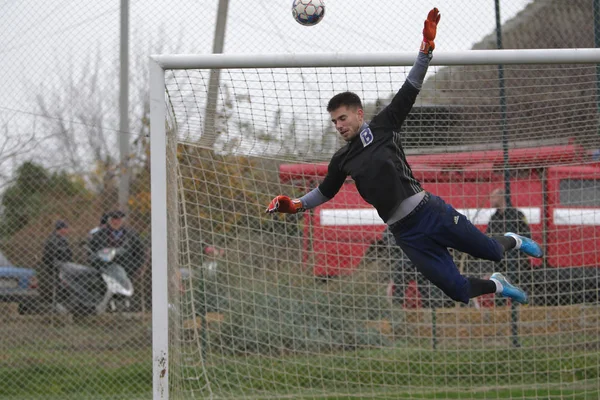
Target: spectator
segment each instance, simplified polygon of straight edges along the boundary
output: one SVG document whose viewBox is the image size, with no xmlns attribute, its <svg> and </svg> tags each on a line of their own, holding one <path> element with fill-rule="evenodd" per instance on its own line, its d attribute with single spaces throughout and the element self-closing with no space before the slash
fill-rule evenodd
<svg viewBox="0 0 600 400">
<path fill-rule="evenodd" d="M 491 235 L 498 235 L 504 232 L 512 232 L 526 237 L 531 239 L 531 231 L 525 216 L 521 211 L 511 206 L 507 206 L 505 191 L 501 188 L 496 188 L 490 194 L 490 206 L 497 209 L 490 220 L 486 229 L 486 234 Z M 507 251 L 504 258 L 498 265 L 505 271 L 508 278 L 518 285 L 522 281 L 521 276 L 521 272 L 530 270 L 530 261 L 518 251 Z"/>
<path fill-rule="evenodd" d="M 73 262 L 73 254 L 68 240 L 69 226 L 65 221 L 60 220 L 55 223 L 54 230 L 45 242 L 39 276 L 39 280 L 40 300 L 44 306 L 54 305 L 58 287 L 58 271 L 57 262 Z"/>
<path fill-rule="evenodd" d="M 121 264 L 132 280 L 136 279 L 140 273 L 145 262 L 146 256 L 141 240 L 135 231 L 124 226 L 125 213 L 119 210 L 108 213 L 107 225 L 94 234 L 90 243 L 90 249 L 92 255 L 104 248 L 122 248 L 125 252 L 114 261 Z"/>
<path fill-rule="evenodd" d="M 107 225 L 109 216 L 109 213 L 104 212 L 102 215 L 98 226 L 95 227 L 88 232 L 88 240 L 91 241 L 93 236 Z"/>
</svg>

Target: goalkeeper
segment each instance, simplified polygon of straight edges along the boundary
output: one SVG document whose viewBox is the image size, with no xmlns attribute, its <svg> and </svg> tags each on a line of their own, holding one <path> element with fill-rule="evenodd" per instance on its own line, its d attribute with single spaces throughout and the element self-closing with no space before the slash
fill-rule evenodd
<svg viewBox="0 0 600 400">
<path fill-rule="evenodd" d="M 316 207 L 333 198 L 342 186 L 347 176 L 351 176 L 361 196 L 375 208 L 394 236 L 395 241 L 416 267 L 418 271 L 455 301 L 468 303 L 470 298 L 494 292 L 524 305 L 528 302 L 527 294 L 512 284 L 501 273 L 494 273 L 489 280 L 462 276 L 447 248 L 452 248 L 479 258 L 499 262 L 507 250 L 517 249 L 530 256 L 539 258 L 543 256 L 540 246 L 531 239 L 510 232 L 490 238 L 480 231 L 465 217 L 439 197 L 423 190 L 419 181 L 415 178 L 407 161 L 401 143 L 400 128 L 414 103 L 423 83 L 435 45 L 434 41 L 440 16 L 438 9 L 434 8 L 430 11 L 424 24 L 422 45 L 416 61 L 409 73 L 406 81 L 389 104 L 369 122 L 364 121 L 364 111 L 359 97 L 351 92 L 339 93 L 330 99 L 327 110 L 336 129 L 347 143 L 333 155 L 325 178 L 319 186 L 299 199 L 292 199 L 281 195 L 274 198 L 268 206 L 267 212 L 295 213 Z"/>
</svg>

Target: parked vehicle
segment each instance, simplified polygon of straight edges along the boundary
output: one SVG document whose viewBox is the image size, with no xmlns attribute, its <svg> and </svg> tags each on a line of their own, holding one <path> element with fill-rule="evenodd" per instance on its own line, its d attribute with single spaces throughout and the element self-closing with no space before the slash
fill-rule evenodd
<svg viewBox="0 0 600 400">
<path fill-rule="evenodd" d="M 123 267 L 114 261 L 116 257 L 122 253 L 123 249 L 111 248 L 105 248 L 97 252 L 92 258 L 92 267 L 69 262 L 57 262 L 59 273 L 59 289 L 57 293 L 57 307 L 60 311 L 67 312 L 80 316 L 99 314 L 109 311 L 126 311 L 130 309 L 133 292 L 133 286 Z"/>
<path fill-rule="evenodd" d="M 578 144 L 509 150 L 508 162 L 511 173 L 511 198 L 514 206 L 524 213 L 531 229 L 533 238 L 541 244 L 545 251 L 544 260 L 531 259 L 531 265 L 564 268 L 600 267 L 600 164 Z M 304 214 L 303 235 L 303 262 L 318 277 L 327 278 L 351 274 L 375 247 L 381 246 L 385 225 L 374 209 L 361 198 L 352 180 L 348 179 L 333 199 Z M 406 156 L 416 178 L 421 181 L 424 189 L 440 196 L 471 220 L 483 232 L 495 209 L 489 207 L 489 195 L 492 190 L 505 185 L 503 168 L 504 156 L 501 150 Z M 302 186 L 307 191 L 317 186 L 327 173 L 327 163 L 321 164 L 284 164 L 280 166 L 280 180 Z"/>
<path fill-rule="evenodd" d="M 36 306 L 38 298 L 38 284 L 35 270 L 28 268 L 24 268 L 15 266 L 0 252 L 0 302 L 14 302 L 19 304 L 19 313 L 30 313 Z"/>
</svg>

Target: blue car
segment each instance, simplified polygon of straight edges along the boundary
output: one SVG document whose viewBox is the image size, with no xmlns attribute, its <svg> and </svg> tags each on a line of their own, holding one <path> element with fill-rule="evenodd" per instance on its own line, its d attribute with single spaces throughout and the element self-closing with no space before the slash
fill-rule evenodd
<svg viewBox="0 0 600 400">
<path fill-rule="evenodd" d="M 12 265 L 4 255 L 0 251 L 0 302 L 12 302 L 19 303 L 19 312 L 24 314 L 32 312 L 35 308 L 38 296 L 36 272 L 32 269 L 19 267 Z"/>
</svg>

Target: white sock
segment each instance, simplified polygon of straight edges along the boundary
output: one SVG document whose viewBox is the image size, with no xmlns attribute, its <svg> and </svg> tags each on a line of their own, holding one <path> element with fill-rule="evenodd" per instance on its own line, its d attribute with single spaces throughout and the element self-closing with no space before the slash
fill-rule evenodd
<svg viewBox="0 0 600 400">
<path fill-rule="evenodd" d="M 498 280 L 491 278 L 489 279 L 494 282 L 496 286 L 496 294 L 501 294 L 503 290 L 503 286 Z"/>
<path fill-rule="evenodd" d="M 505 236 L 508 236 L 514 238 L 516 242 L 516 244 L 514 248 L 514 249 L 519 250 L 522 244 L 522 239 L 517 235 L 513 233 L 510 233 Z"/>
</svg>

